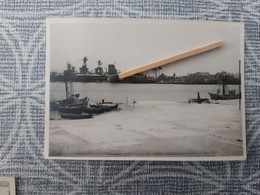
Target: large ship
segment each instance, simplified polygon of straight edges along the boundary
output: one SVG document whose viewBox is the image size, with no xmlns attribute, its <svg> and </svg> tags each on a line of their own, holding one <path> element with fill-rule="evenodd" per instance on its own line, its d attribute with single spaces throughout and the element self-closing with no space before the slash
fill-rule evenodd
<svg viewBox="0 0 260 195">
<path fill-rule="evenodd" d="M 68 61 L 67 65 L 67 69 L 65 70 L 70 76 L 71 81 L 74 82 L 107 82 L 108 76 L 117 74 L 120 72 L 115 68 L 115 64 L 108 64 L 107 67 L 103 67 L 102 64 L 101 60 L 98 60 L 97 65 L 97 66 L 94 70 L 90 71 L 87 64 L 87 57 L 84 57 L 82 66 L 79 68 L 79 72 L 76 71 L 75 67 L 73 67 Z M 120 81 L 122 83 L 155 83 L 157 82 L 157 78 L 149 77 L 144 74 L 137 74 Z M 52 82 L 56 82 L 60 81 L 61 82 L 65 82 L 65 75 L 63 74 L 59 74 L 55 72 L 52 72 L 50 76 L 50 81 Z"/>
<path fill-rule="evenodd" d="M 79 68 L 79 72 L 76 71 L 75 67 L 73 67 L 68 61 L 67 66 L 67 70 L 66 70 L 71 76 L 71 81 L 74 82 L 106 82 L 109 75 L 117 74 L 118 72 L 114 64 L 108 64 L 108 67 L 102 67 L 102 63 L 101 60 L 98 60 L 98 64 L 94 71 L 89 71 L 89 69 L 87 65 L 87 57 L 84 57 L 82 66 Z M 52 72 L 50 76 L 51 83 L 52 82 L 60 81 L 65 82 L 65 78 L 64 74 L 60 74 L 53 72 Z"/>
</svg>

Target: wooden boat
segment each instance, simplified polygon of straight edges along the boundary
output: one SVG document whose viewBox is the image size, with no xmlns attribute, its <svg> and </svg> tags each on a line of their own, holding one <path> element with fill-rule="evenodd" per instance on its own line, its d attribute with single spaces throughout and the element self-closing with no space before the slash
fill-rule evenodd
<svg viewBox="0 0 260 195">
<path fill-rule="evenodd" d="M 81 106 L 70 106 L 72 107 L 68 106 L 62 106 L 58 107 L 58 111 L 62 113 L 70 113 L 77 114 L 81 114 L 87 106 L 88 105 L 84 106 L 85 105 Z"/>
<path fill-rule="evenodd" d="M 79 99 L 71 98 L 69 100 L 65 100 L 58 102 L 58 111 L 64 113 L 71 113 L 78 114 L 82 113 L 85 108 L 87 108 L 88 104 L 88 98 Z"/>
<path fill-rule="evenodd" d="M 66 71 L 64 71 L 65 81 L 66 99 L 59 101 L 55 102 L 57 103 L 58 111 L 62 113 L 81 114 L 86 107 L 88 106 L 88 101 L 90 100 L 86 97 L 81 99 L 79 99 L 80 94 L 73 94 L 72 89 L 72 83 L 70 78 L 70 86 L 71 84 L 70 91 L 69 90 L 68 85 L 68 81 L 67 81 L 71 76 L 69 71 L 71 66 L 72 65 L 68 64 L 68 70 Z"/>
<path fill-rule="evenodd" d="M 229 90 L 229 94 L 223 93 L 225 94 L 220 95 L 222 94 L 217 94 L 209 93 L 210 96 L 212 100 L 228 100 L 235 99 L 239 99 L 241 98 L 241 94 L 230 93 L 230 92 Z"/>
<path fill-rule="evenodd" d="M 83 113 L 79 114 L 67 113 L 62 113 L 60 112 L 61 117 L 64 119 L 75 119 L 73 120 L 78 119 L 88 119 L 93 117 L 93 114 Z"/>
<path fill-rule="evenodd" d="M 228 100 L 237 99 L 241 99 L 240 84 L 239 87 L 239 94 L 238 92 L 237 94 L 235 89 L 231 90 L 229 90 L 226 82 L 226 73 L 224 72 L 222 72 L 221 77 L 222 83 L 222 87 L 217 90 L 217 93 L 210 93 L 209 91 L 209 94 L 212 100 Z M 240 72 L 239 75 L 240 77 Z M 221 92 L 222 90 L 222 94 Z"/>
<path fill-rule="evenodd" d="M 90 106 L 91 108 L 100 109 L 104 111 L 105 112 L 114 110 L 118 108 L 118 104 L 110 102 L 103 102 L 95 104 L 90 104 Z"/>
</svg>

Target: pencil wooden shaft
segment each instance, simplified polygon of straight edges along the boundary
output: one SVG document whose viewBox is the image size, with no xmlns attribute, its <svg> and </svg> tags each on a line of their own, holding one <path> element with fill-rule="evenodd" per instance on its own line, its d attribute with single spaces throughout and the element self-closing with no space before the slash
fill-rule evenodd
<svg viewBox="0 0 260 195">
<path fill-rule="evenodd" d="M 223 45 L 223 42 L 221 41 L 217 42 L 215 42 L 211 44 L 200 47 L 195 49 L 178 54 L 174 56 L 157 61 L 141 66 L 138 67 L 128 71 L 123 72 L 119 74 L 118 75 L 119 79 L 122 79 L 135 74 L 149 70 L 165 65 L 182 59 L 195 55 L 211 50 L 219 47 Z"/>
</svg>

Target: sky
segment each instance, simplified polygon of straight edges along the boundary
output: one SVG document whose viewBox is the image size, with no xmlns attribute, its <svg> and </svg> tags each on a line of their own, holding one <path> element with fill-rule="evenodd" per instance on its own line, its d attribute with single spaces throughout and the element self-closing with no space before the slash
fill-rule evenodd
<svg viewBox="0 0 260 195">
<path fill-rule="evenodd" d="M 218 41 L 223 41 L 223 46 L 220 48 L 163 66 L 160 72 L 170 76 L 174 73 L 177 75 L 185 75 L 197 72 L 208 72 L 212 74 L 223 71 L 231 73 L 239 73 L 238 64 L 240 59 L 243 60 L 244 47 L 243 40 L 243 25 L 240 23 L 178 20 L 128 19 L 91 19 L 52 19 L 47 22 L 47 56 L 49 56 L 50 71 L 61 72 L 65 70 L 67 61 L 79 71 L 85 55 L 88 59 L 87 63 L 90 70 L 96 68 L 98 60 L 102 61 L 103 67 L 107 67 L 108 64 L 115 63 L 117 69 L 122 72 L 145 64 L 165 58 L 202 46 Z M 151 70 L 148 75 L 153 74 Z"/>
</svg>

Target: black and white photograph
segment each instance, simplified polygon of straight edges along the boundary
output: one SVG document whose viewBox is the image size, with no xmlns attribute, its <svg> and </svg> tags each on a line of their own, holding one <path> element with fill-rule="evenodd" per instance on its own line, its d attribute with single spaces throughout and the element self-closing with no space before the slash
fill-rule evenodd
<svg viewBox="0 0 260 195">
<path fill-rule="evenodd" d="M 13 195 L 17 194 L 15 192 L 15 179 L 14 177 L 4 176 L 0 176 L 0 194 L 3 195 Z"/>
<path fill-rule="evenodd" d="M 45 158 L 51 159 L 108 160 L 193 160 L 245 160 L 246 156 L 244 87 L 244 24 L 231 22 L 149 19 L 130 19 L 52 18 L 46 20 L 46 103 L 45 136 Z"/>
</svg>

